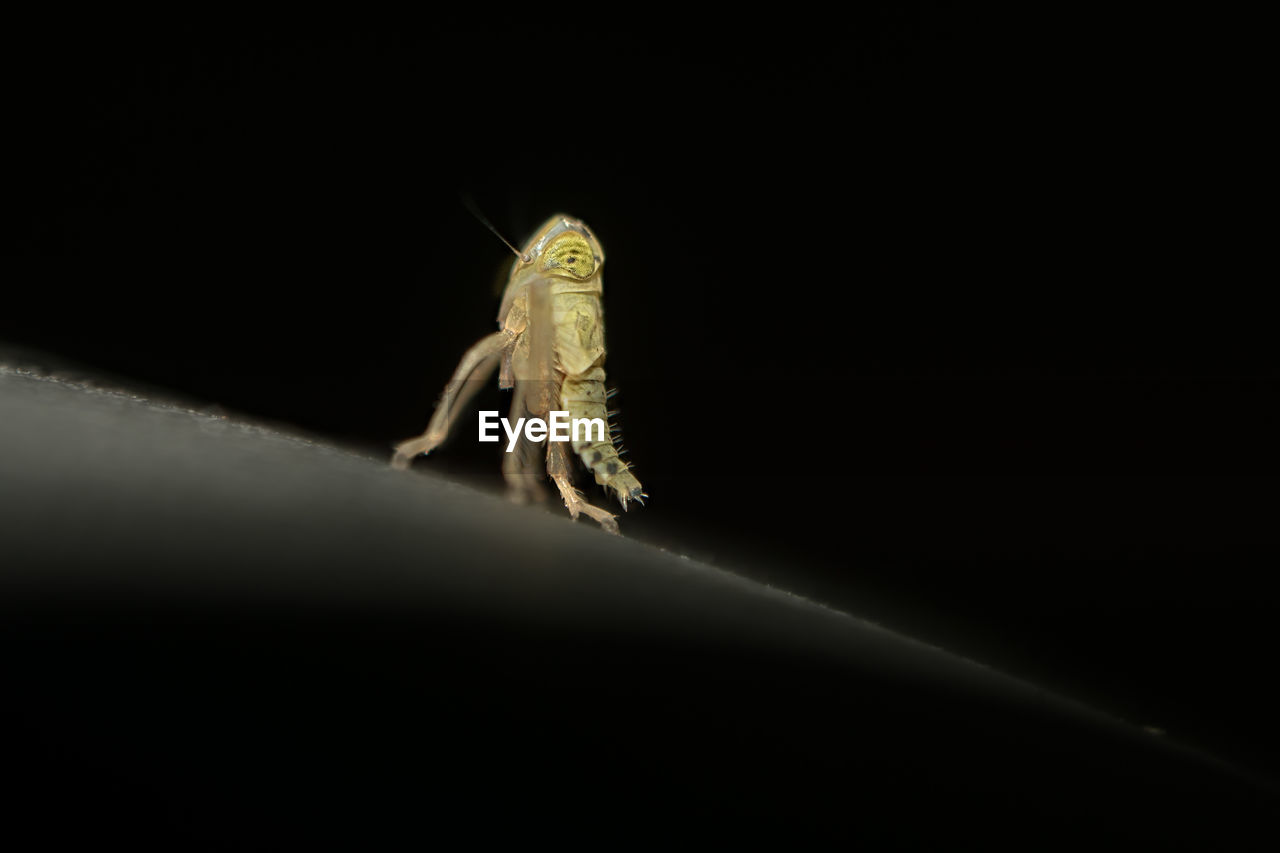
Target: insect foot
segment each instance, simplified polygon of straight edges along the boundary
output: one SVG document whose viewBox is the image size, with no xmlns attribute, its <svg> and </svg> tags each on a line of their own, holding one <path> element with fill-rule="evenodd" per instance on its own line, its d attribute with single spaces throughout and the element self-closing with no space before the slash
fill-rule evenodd
<svg viewBox="0 0 1280 853">
<path fill-rule="evenodd" d="M 604 510 L 589 504 L 571 484 L 568 478 L 563 476 L 552 477 L 560 491 L 572 519 L 576 521 L 580 513 L 584 513 L 599 523 L 604 530 L 615 535 L 619 534 L 619 529 L 615 516 Z"/>
<path fill-rule="evenodd" d="M 420 436 L 404 441 L 397 445 L 391 461 L 391 468 L 398 470 L 407 470 L 416 456 L 429 453 L 439 445 L 442 439 L 428 434 Z"/>
</svg>

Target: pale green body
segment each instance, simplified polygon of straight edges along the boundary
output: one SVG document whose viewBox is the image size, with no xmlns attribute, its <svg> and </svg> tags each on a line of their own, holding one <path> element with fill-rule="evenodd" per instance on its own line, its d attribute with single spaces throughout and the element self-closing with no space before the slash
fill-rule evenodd
<svg viewBox="0 0 1280 853">
<path fill-rule="evenodd" d="M 526 383 L 531 387 L 522 396 L 531 415 L 544 418 L 554 403 L 572 419 L 600 419 L 608 423 L 602 295 L 603 250 L 581 222 L 557 215 L 542 227 L 513 268 L 498 320 L 504 330 L 515 334 L 515 343 L 504 363 L 500 382 L 506 388 Z M 614 491 L 621 503 L 644 496 L 640 483 L 621 460 L 608 433 L 600 440 L 572 442 L 573 450 L 593 472 L 596 482 Z"/>
<path fill-rule="evenodd" d="M 500 386 L 514 389 L 511 419 L 531 417 L 548 421 L 550 411 L 566 411 L 570 421 L 598 419 L 608 425 L 602 293 L 603 249 L 581 221 L 558 215 L 546 221 L 513 265 L 497 320 L 501 329 L 476 343 L 464 354 L 424 434 L 397 444 L 391 466 L 405 470 L 416 455 L 429 453 L 443 442 L 455 417 L 481 378 L 501 361 Z M 570 446 L 592 472 L 596 482 L 613 491 L 625 510 L 630 499 L 642 502 L 645 495 L 638 480 L 620 458 L 607 426 L 603 435 L 580 435 Z M 545 473 L 555 483 L 572 517 L 585 512 L 609 532 L 618 533 L 615 517 L 585 500 L 572 485 L 571 458 L 564 442 L 546 442 Z M 503 469 L 512 497 L 520 501 L 540 497 L 540 474 L 532 458 L 543 452 L 541 445 L 524 434 L 504 457 Z"/>
</svg>

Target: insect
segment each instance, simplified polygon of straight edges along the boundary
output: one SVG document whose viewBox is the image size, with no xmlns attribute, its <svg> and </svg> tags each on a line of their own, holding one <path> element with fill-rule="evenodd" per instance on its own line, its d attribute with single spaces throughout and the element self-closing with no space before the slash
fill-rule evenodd
<svg viewBox="0 0 1280 853">
<path fill-rule="evenodd" d="M 517 256 L 504 292 L 498 316 L 499 331 L 482 338 L 463 355 L 424 433 L 397 445 L 390 464 L 397 469 L 407 469 L 415 456 L 429 453 L 443 442 L 458 412 L 500 362 L 499 388 L 514 389 L 510 420 L 525 417 L 546 419 L 551 410 L 566 411 L 571 419 L 598 419 L 608 424 L 602 297 L 603 247 L 583 222 L 559 213 L 546 221 Z M 546 441 L 545 473 L 555 484 L 573 520 L 583 512 L 611 533 L 619 532 L 614 515 L 587 502 L 572 484 L 572 448 L 594 475 L 596 482 L 614 493 L 625 511 L 629 500 L 641 502 L 648 496 L 614 445 L 610 431 L 572 435 L 573 441 Z M 540 445 L 524 433 L 504 456 L 503 473 L 513 500 L 542 500 Z"/>
</svg>

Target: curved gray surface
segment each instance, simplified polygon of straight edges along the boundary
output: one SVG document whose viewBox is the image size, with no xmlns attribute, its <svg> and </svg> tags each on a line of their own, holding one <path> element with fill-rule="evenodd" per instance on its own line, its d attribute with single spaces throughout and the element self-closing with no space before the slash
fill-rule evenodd
<svg viewBox="0 0 1280 853">
<path fill-rule="evenodd" d="M 1113 837 L 1142 842 L 1267 844 L 1275 794 L 1204 756 L 979 665 L 821 605 L 556 515 L 518 507 L 418 470 L 409 474 L 318 441 L 178 405 L 0 366 L 0 611 L 5 629 L 6 726 L 26 795 L 14 810 L 52 841 L 116 835 L 161 845 L 266 848 L 286 841 L 391 838 L 430 841 L 462 828 L 483 839 L 548 837 L 612 843 L 672 834 L 720 840 L 1025 843 L 1028 850 Z"/>
</svg>

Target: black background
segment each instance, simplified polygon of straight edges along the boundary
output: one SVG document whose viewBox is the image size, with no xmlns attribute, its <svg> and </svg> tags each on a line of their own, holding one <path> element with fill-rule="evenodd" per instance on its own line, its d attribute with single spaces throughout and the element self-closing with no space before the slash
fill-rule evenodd
<svg viewBox="0 0 1280 853">
<path fill-rule="evenodd" d="M 1276 362 L 1268 280 L 1249 265 L 1263 232 L 1248 216 L 1260 116 L 1247 94 L 1250 58 L 1201 21 L 1026 19 L 900 4 L 837 21 L 698 32 L 662 19 L 604 32 L 583 27 L 580 14 L 485 30 L 447 30 L 420 20 L 174 24 L 123 19 L 19 32 L 8 111 L 20 248 L 5 284 L 0 337 L 250 417 L 285 424 L 378 454 L 421 429 L 463 349 L 492 329 L 507 250 L 465 210 L 467 196 L 516 244 L 553 211 L 583 217 L 605 244 L 609 363 L 626 443 L 651 502 L 622 519 L 623 534 L 690 554 L 875 619 L 1273 773 L 1280 764 L 1270 690 L 1277 544 Z M 419 466 L 499 491 L 500 451 L 463 433 Z M 496 387 L 478 405 L 504 406 Z"/>
</svg>

